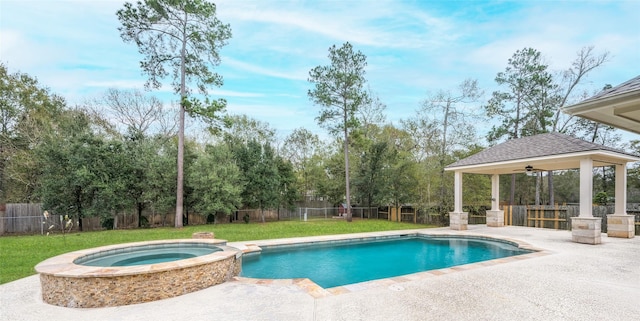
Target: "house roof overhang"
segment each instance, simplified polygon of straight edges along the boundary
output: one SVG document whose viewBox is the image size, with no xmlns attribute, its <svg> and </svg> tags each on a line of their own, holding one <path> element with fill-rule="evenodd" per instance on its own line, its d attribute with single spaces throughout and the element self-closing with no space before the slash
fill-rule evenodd
<svg viewBox="0 0 640 321">
<path fill-rule="evenodd" d="M 577 116 L 625 130 L 638 134 L 640 134 L 640 75 L 620 85 L 602 92 L 577 104 L 563 108 L 563 112 Z"/>
</svg>

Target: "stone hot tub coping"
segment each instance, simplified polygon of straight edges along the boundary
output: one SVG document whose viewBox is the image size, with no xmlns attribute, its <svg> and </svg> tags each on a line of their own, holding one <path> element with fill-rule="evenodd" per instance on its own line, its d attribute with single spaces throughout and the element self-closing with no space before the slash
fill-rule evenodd
<svg viewBox="0 0 640 321">
<path fill-rule="evenodd" d="M 213 239 L 177 239 L 175 240 L 165 240 L 137 242 L 111 245 L 80 250 L 59 255 L 48 259 L 35 266 L 36 272 L 55 276 L 84 278 L 82 277 L 96 277 L 105 276 L 104 273 L 108 272 L 110 277 L 137 274 L 152 273 L 203 264 L 214 261 L 220 260 L 229 256 L 229 251 L 236 252 L 237 256 L 241 254 L 237 249 L 226 246 L 226 240 Z M 169 244 L 179 244 L 202 243 L 215 245 L 223 250 L 206 255 L 192 258 L 175 261 L 144 265 L 115 267 L 100 267 L 80 265 L 73 262 L 77 259 L 95 253 L 140 246 L 152 245 Z"/>
<path fill-rule="evenodd" d="M 238 275 L 241 267 L 242 251 L 226 245 L 226 240 L 208 239 L 177 239 L 140 242 L 112 245 L 70 252 L 46 260 L 36 265 L 35 269 L 40 275 L 43 300 L 50 304 L 68 307 L 96 307 L 115 306 L 147 302 L 176 296 L 199 290 L 227 281 Z M 221 250 L 205 255 L 168 262 L 131 266 L 102 267 L 81 265 L 74 263 L 79 258 L 101 252 L 125 252 L 135 247 L 156 247 L 165 244 L 179 245 L 194 244 L 206 244 L 213 245 Z"/>
</svg>

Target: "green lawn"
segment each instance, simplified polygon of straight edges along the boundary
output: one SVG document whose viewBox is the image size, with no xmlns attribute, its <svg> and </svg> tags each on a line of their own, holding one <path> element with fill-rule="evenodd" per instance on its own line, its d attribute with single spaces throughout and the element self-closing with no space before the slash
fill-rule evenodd
<svg viewBox="0 0 640 321">
<path fill-rule="evenodd" d="M 0 284 L 5 283 L 35 274 L 34 266 L 45 259 L 64 253 L 89 248 L 112 244 L 151 240 L 186 238 L 191 238 L 192 233 L 201 231 L 214 232 L 216 238 L 230 241 L 238 241 L 323 235 L 423 228 L 432 226 L 393 222 L 378 220 L 355 220 L 350 223 L 340 220 L 321 220 L 308 222 L 292 221 L 284 221 L 267 223 L 203 225 L 185 227 L 181 229 L 163 228 L 107 231 L 75 233 L 63 235 L 58 234 L 46 236 L 41 235 L 21 236 L 6 236 L 0 237 Z"/>
</svg>

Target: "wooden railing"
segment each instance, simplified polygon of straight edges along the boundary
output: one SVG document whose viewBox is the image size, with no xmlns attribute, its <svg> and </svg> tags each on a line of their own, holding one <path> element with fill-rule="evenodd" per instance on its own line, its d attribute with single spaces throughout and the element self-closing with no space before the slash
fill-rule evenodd
<svg viewBox="0 0 640 321">
<path fill-rule="evenodd" d="M 556 204 L 552 209 L 547 206 L 527 206 L 527 226 L 532 227 L 545 227 L 544 222 L 553 222 L 553 228 L 558 230 L 561 222 L 567 222 L 566 207 L 562 208 Z"/>
</svg>

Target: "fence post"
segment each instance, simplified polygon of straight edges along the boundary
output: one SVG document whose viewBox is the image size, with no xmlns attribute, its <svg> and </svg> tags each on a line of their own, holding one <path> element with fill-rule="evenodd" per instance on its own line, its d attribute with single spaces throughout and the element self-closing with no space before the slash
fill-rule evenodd
<svg viewBox="0 0 640 321">
<path fill-rule="evenodd" d="M 505 227 L 507 225 L 509 225 L 508 214 L 507 206 L 503 206 L 503 219 L 505 223 Z"/>
<path fill-rule="evenodd" d="M 559 210 L 558 205 L 559 204 L 555 203 L 555 209 L 554 214 L 555 218 L 554 227 L 556 230 L 559 229 Z"/>
</svg>

